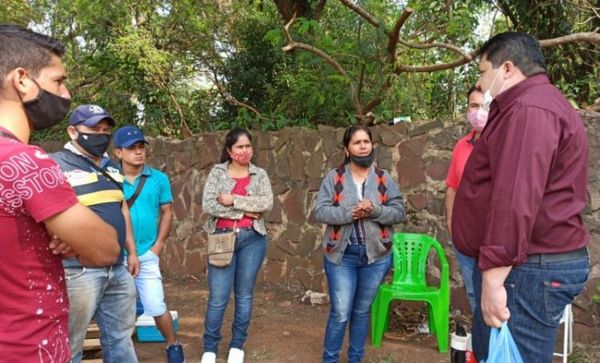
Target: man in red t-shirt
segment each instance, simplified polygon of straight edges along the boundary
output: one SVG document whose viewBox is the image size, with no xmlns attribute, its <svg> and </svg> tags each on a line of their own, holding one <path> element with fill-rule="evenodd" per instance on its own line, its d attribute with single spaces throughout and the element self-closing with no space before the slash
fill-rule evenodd
<svg viewBox="0 0 600 363">
<path fill-rule="evenodd" d="M 80 203 L 57 165 L 41 148 L 28 145 L 31 131 L 50 127 L 62 120 L 69 110 L 70 96 L 64 84 L 65 74 L 60 58 L 64 52 L 64 46 L 54 39 L 14 25 L 0 25 L 0 132 L 0 274 L 0 362 L 44 362 L 62 363 L 70 361 L 68 338 L 68 302 L 61 256 L 76 256 L 86 265 L 110 265 L 120 253 L 115 230 Z"/>
<path fill-rule="evenodd" d="M 453 151 L 450 165 L 446 180 L 447 188 L 445 202 L 447 226 L 449 233 L 452 234 L 451 228 L 452 222 L 452 215 L 455 197 L 464 172 L 465 166 L 474 146 L 487 122 L 488 113 L 483 108 L 483 93 L 474 87 L 471 87 L 468 92 L 468 106 L 466 116 L 472 128 L 471 132 L 458 141 Z M 474 312 L 476 305 L 472 274 L 476 264 L 476 259 L 463 254 L 455 248 L 454 249 L 457 263 L 463 280 L 472 313 Z"/>
</svg>

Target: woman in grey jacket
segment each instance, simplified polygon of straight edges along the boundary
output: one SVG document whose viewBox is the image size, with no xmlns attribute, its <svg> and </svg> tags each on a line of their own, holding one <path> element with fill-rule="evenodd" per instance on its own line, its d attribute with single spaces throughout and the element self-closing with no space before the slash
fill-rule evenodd
<svg viewBox="0 0 600 363">
<path fill-rule="evenodd" d="M 364 347 L 368 329 L 370 309 L 378 287 L 391 267 L 391 236 L 393 232 L 392 225 L 403 221 L 405 214 L 402 196 L 398 187 L 387 172 L 373 165 L 374 156 L 371 133 L 367 126 L 355 125 L 346 129 L 343 140 L 346 156 L 343 165 L 329 172 L 322 181 L 315 208 L 315 217 L 317 221 L 327 224 L 323 244 L 325 250 L 324 267 L 327 278 L 331 304 L 325 335 L 323 358 L 324 362 L 338 362 L 347 324 L 350 320 L 348 358 L 348 362 L 360 362 L 364 356 Z"/>
<path fill-rule="evenodd" d="M 215 363 L 219 341 L 222 337 L 220 331 L 232 287 L 235 295 L 235 313 L 232 330 L 233 334 L 228 359 L 228 363 L 242 363 L 244 358 L 243 345 L 246 339 L 251 315 L 254 288 L 257 275 L 266 253 L 267 240 L 263 214 L 271 209 L 273 204 L 273 196 L 270 181 L 266 172 L 251 163 L 253 152 L 251 141 L 251 136 L 246 129 L 237 128 L 230 131 L 226 136 L 220 164 L 215 165 L 211 171 L 204 186 L 202 208 L 210 216 L 203 228 L 209 233 L 229 232 L 235 227 L 237 231 L 234 256 L 231 264 L 226 267 L 216 267 L 209 264 L 208 271 L 209 298 L 205 320 L 205 330 L 203 338 L 204 350 L 201 363 Z"/>
</svg>

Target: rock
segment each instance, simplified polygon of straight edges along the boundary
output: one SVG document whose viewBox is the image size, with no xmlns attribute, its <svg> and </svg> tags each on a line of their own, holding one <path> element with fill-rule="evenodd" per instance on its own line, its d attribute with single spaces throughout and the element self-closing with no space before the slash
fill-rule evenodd
<svg viewBox="0 0 600 363">
<path fill-rule="evenodd" d="M 306 302 L 304 301 L 310 302 L 311 306 L 317 305 L 321 305 L 328 304 L 329 302 L 329 295 L 325 293 L 321 293 L 310 291 L 312 290 L 307 290 L 304 295 L 301 299 L 301 302 Z"/>
</svg>

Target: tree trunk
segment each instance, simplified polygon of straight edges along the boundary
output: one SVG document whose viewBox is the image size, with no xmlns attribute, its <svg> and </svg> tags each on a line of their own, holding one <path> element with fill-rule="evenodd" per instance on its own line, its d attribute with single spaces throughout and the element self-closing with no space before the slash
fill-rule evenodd
<svg viewBox="0 0 600 363">
<path fill-rule="evenodd" d="M 284 19 L 286 23 L 296 14 L 296 17 L 313 18 L 312 10 L 310 4 L 308 0 L 273 0 L 279 12 Z"/>
</svg>

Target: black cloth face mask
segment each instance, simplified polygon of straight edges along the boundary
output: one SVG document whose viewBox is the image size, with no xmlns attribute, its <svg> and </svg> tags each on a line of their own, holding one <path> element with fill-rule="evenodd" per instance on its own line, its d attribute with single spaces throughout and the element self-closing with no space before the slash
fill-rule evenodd
<svg viewBox="0 0 600 363">
<path fill-rule="evenodd" d="M 76 140 L 78 145 L 80 146 L 91 155 L 98 157 L 103 155 L 107 150 L 110 144 L 111 139 L 111 135 L 107 134 L 84 133 L 78 130 L 78 135 Z"/>
<path fill-rule="evenodd" d="M 369 155 L 361 157 L 352 155 L 350 153 L 350 160 L 355 164 L 360 167 L 367 168 L 371 166 L 373 164 L 375 156 L 374 151 L 372 151 Z"/>
<path fill-rule="evenodd" d="M 32 78 L 30 79 L 38 86 L 39 92 L 35 99 L 23 102 L 22 98 L 20 97 L 29 122 L 34 130 L 41 130 L 49 128 L 57 124 L 65 118 L 70 108 L 71 103 L 71 99 L 66 98 L 56 95 L 45 90 Z"/>
</svg>

